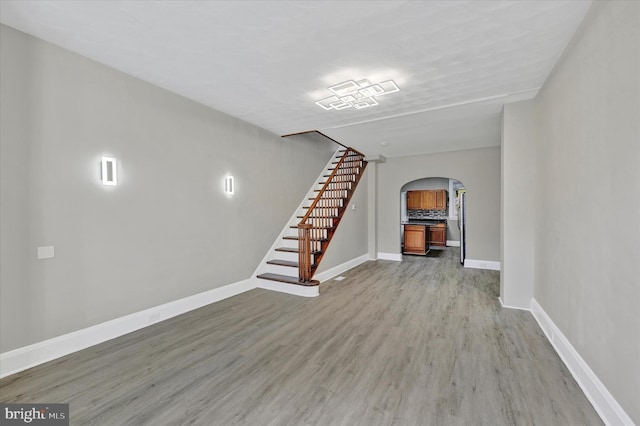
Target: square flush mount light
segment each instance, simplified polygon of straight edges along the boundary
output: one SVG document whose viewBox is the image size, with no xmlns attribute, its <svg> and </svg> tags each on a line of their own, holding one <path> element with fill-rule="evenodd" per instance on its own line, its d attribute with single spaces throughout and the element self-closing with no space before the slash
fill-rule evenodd
<svg viewBox="0 0 640 426">
<path fill-rule="evenodd" d="M 233 195 L 235 190 L 234 180 L 234 176 L 226 176 L 224 179 L 224 189 L 225 193 L 229 195 Z"/>
<path fill-rule="evenodd" d="M 393 80 L 389 80 L 374 84 L 368 80 L 365 79 L 357 81 L 351 80 L 343 82 L 327 88 L 335 95 L 314 102 L 325 110 L 340 110 L 350 108 L 361 109 L 371 107 L 379 104 L 375 98 L 376 97 L 398 92 L 400 89 Z"/>
<path fill-rule="evenodd" d="M 101 161 L 101 181 L 103 185 L 113 186 L 117 186 L 117 162 L 116 158 L 102 156 Z"/>
</svg>

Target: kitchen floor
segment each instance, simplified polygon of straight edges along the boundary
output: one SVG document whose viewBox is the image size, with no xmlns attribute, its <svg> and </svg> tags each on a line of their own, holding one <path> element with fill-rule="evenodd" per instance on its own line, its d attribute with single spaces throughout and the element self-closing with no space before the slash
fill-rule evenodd
<svg viewBox="0 0 640 426">
<path fill-rule="evenodd" d="M 498 303 L 499 272 L 461 268 L 458 248 L 452 247 L 431 256 L 403 256 L 403 262 L 383 261 L 368 262 L 343 274 L 347 279 L 322 283 L 319 297 L 310 299 L 256 289 L 1 380 L 0 397 L 3 402 L 70 402 L 70 424 L 129 425 L 153 424 L 250 425 L 598 425 L 602 422 L 540 330 L 530 312 L 502 309 Z"/>
</svg>

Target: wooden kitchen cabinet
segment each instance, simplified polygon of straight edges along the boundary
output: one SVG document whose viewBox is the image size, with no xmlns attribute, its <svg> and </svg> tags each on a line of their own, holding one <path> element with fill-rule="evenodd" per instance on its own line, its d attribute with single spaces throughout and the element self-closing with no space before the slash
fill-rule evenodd
<svg viewBox="0 0 640 426">
<path fill-rule="evenodd" d="M 421 191 L 422 193 L 422 205 L 421 209 L 426 210 L 430 210 L 435 208 L 435 191 L 429 190 L 425 190 L 427 191 Z"/>
<path fill-rule="evenodd" d="M 431 209 L 445 210 L 447 206 L 447 190 L 424 190 L 422 191 L 407 191 L 407 209 L 410 210 L 433 210 Z"/>
<path fill-rule="evenodd" d="M 434 203 L 435 205 L 434 209 L 442 210 L 446 209 L 447 205 L 447 198 L 448 198 L 446 190 L 436 190 L 438 191 L 434 191 L 435 195 L 435 199 Z"/>
<path fill-rule="evenodd" d="M 407 194 L 407 209 L 410 210 L 418 210 L 422 209 L 422 192 L 424 191 L 408 191 Z"/>
<path fill-rule="evenodd" d="M 404 225 L 404 253 L 419 254 L 425 254 L 427 249 L 426 244 L 426 235 L 425 226 L 419 225 Z"/>
<path fill-rule="evenodd" d="M 430 227 L 430 246 L 446 246 L 446 224 L 442 223 Z"/>
</svg>

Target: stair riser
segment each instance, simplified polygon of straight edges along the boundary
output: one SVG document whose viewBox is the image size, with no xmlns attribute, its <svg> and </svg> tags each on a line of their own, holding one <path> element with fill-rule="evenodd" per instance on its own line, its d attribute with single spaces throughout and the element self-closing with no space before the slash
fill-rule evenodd
<svg viewBox="0 0 640 426">
<path fill-rule="evenodd" d="M 326 190 L 348 190 L 352 189 L 353 185 L 353 181 L 349 180 L 345 182 L 341 182 L 340 181 L 341 185 L 333 184 L 334 183 L 329 184 Z M 325 184 L 326 183 L 319 183 L 317 187 L 316 188 L 314 188 L 319 190 L 323 188 Z"/>
<path fill-rule="evenodd" d="M 289 240 L 283 239 L 280 246 L 283 247 L 297 248 L 298 246 L 298 241 L 296 240 Z M 280 258 L 282 257 L 277 257 Z"/>
<path fill-rule="evenodd" d="M 325 239 L 328 237 L 329 232 L 330 231 L 326 229 L 322 229 L 318 232 L 320 233 L 314 233 L 314 237 L 316 238 Z"/>
<path fill-rule="evenodd" d="M 298 276 L 299 271 L 297 267 L 290 267 L 278 265 L 267 264 L 265 270 L 266 273 L 272 273 L 284 275 L 294 276 Z M 278 259 L 284 259 L 279 256 Z"/>
<path fill-rule="evenodd" d="M 275 258 L 284 260 L 293 261 L 297 262 L 299 260 L 298 258 L 298 254 L 296 253 L 292 253 L 276 251 L 274 255 Z"/>
<path fill-rule="evenodd" d="M 330 228 L 334 226 L 334 220 L 332 219 L 319 219 L 309 218 L 306 222 L 307 224 L 311 224 L 312 226 L 317 227 Z"/>
</svg>

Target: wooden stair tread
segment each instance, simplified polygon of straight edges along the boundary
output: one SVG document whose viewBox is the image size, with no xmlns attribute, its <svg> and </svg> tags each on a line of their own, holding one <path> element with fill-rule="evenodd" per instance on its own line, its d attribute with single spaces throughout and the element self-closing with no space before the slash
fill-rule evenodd
<svg viewBox="0 0 640 426">
<path fill-rule="evenodd" d="M 286 236 L 282 238 L 286 240 L 295 240 L 297 241 L 299 239 L 298 236 Z M 310 238 L 310 240 L 315 241 L 327 241 L 327 239 L 325 238 Z"/>
<path fill-rule="evenodd" d="M 311 226 L 312 229 L 330 229 L 334 228 L 334 226 Z M 289 227 L 293 229 L 298 229 L 298 225 L 293 225 Z"/>
<path fill-rule="evenodd" d="M 266 262 L 268 264 L 283 266 L 290 267 L 298 268 L 299 264 L 297 261 L 291 261 L 279 259 L 273 259 Z M 315 268 L 316 265 L 313 265 L 310 267 Z"/>
<path fill-rule="evenodd" d="M 269 273 L 265 273 L 257 276 L 257 278 L 286 283 L 297 285 L 308 286 L 314 286 L 319 285 L 319 281 L 315 280 L 312 280 L 308 282 L 304 282 L 300 281 L 298 277 Z"/>
<path fill-rule="evenodd" d="M 358 160 L 353 160 L 355 161 L 351 161 L 343 162 L 341 166 L 338 166 L 338 163 L 335 163 L 330 166 L 326 169 L 328 171 L 332 171 L 338 169 L 338 170 L 345 169 L 343 170 L 350 169 L 356 169 L 358 170 L 362 168 L 362 161 Z"/>
<path fill-rule="evenodd" d="M 320 198 L 323 199 L 344 199 L 347 197 L 324 197 L 324 196 Z M 314 200 L 317 198 L 315 197 L 309 197 L 308 200 Z M 324 206 L 322 207 L 326 207 L 328 206 Z M 335 206 L 331 206 L 329 207 L 333 207 Z"/>
</svg>

